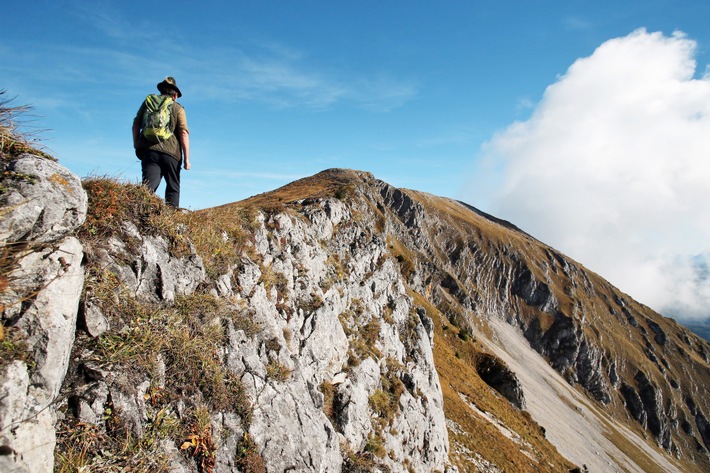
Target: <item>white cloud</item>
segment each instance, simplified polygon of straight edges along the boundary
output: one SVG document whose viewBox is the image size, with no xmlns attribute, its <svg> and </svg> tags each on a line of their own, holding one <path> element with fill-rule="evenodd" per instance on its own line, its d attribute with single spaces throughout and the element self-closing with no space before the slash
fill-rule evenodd
<svg viewBox="0 0 710 473">
<path fill-rule="evenodd" d="M 511 125 L 485 145 L 485 163 L 502 171 L 500 186 L 491 201 L 490 212 L 508 220 L 595 270 L 634 298 L 666 314 L 673 314 L 681 318 L 710 316 L 710 281 L 706 275 L 710 248 L 710 78 L 695 79 L 696 64 L 694 58 L 696 43 L 678 32 L 670 36 L 643 30 L 605 42 L 589 57 L 577 60 L 557 82 L 548 87 L 529 120 Z"/>
</svg>

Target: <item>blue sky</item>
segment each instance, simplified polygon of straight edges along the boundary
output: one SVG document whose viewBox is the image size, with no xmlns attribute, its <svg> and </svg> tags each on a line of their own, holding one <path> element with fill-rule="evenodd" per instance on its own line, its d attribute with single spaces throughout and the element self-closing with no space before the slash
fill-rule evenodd
<svg viewBox="0 0 710 473">
<path fill-rule="evenodd" d="M 460 199 L 512 222 L 584 263 L 652 307 L 672 313 L 680 293 L 699 300 L 675 313 L 699 315 L 710 300 L 710 289 L 699 268 L 708 260 L 710 230 L 696 221 L 709 221 L 707 211 L 690 204 L 705 196 L 702 184 L 678 204 L 677 194 L 689 184 L 680 178 L 667 185 L 657 182 L 677 156 L 673 150 L 656 156 L 654 135 L 683 149 L 692 175 L 705 176 L 704 144 L 696 142 L 698 117 L 705 117 L 706 66 L 710 63 L 710 1 L 592 1 L 296 1 L 173 2 L 163 8 L 136 1 L 8 1 L 0 21 L 0 87 L 19 104 L 32 104 L 41 142 L 66 166 L 80 176 L 99 175 L 137 181 L 141 175 L 130 138 L 130 124 L 140 103 L 167 74 L 177 78 L 191 131 L 192 169 L 182 174 L 182 207 L 197 209 L 233 202 L 335 166 L 365 170 L 394 185 Z M 682 109 L 672 126 L 666 127 L 667 113 L 649 125 L 649 104 L 677 103 L 679 94 L 695 104 Z M 671 289 L 662 277 L 671 263 L 683 260 L 683 269 Z M 682 207 L 684 214 L 667 236 L 653 232 Z M 623 130 L 636 141 L 650 139 L 648 148 L 635 149 L 612 131 Z M 646 131 L 658 128 L 685 137 L 680 143 Z M 625 266 L 619 264 L 620 255 L 635 247 L 644 248 Z M 658 85 L 637 101 L 627 99 L 650 84 Z M 626 160 L 626 156 L 654 155 L 653 161 Z M 632 169 L 645 169 L 647 162 L 660 163 L 639 176 Z M 649 202 L 666 213 L 643 213 Z M 553 168 L 562 171 L 540 177 L 540 170 Z M 630 197 L 620 190 L 647 189 Z M 567 141 L 551 140 L 550 136 L 578 137 Z M 653 298 L 659 292 L 668 293 L 662 301 Z M 589 108 L 597 114 L 581 120 Z M 656 75 L 671 79 L 647 81 Z"/>
</svg>

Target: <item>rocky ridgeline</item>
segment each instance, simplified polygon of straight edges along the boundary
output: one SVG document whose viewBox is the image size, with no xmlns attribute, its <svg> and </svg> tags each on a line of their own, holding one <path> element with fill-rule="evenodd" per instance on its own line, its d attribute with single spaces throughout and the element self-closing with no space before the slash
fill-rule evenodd
<svg viewBox="0 0 710 473">
<path fill-rule="evenodd" d="M 223 404 L 208 411 L 207 428 L 212 436 L 193 435 L 181 446 L 181 438 L 161 438 L 149 447 L 166 462 L 168 471 L 382 471 L 453 471 L 442 390 L 434 361 L 434 315 L 415 303 L 415 292 L 467 333 L 488 337 L 487 320 L 504 320 L 525 335 L 528 341 L 570 384 L 579 386 L 608 414 L 636 431 L 649 433 L 671 456 L 689 464 L 707 467 L 710 444 L 709 407 L 705 392 L 709 384 L 708 345 L 674 323 L 631 301 L 597 276 L 509 224 L 460 203 L 412 191 L 396 189 L 366 173 L 332 169 L 310 179 L 337 182 L 337 193 L 304 195 L 276 206 L 263 206 L 251 216 L 247 247 L 216 274 L 208 272 L 192 244 L 177 254 L 166 237 L 143 233 L 135 222 L 124 222 L 119 232 L 106 239 L 93 239 L 84 249 L 75 235 L 86 214 L 87 198 L 78 179 L 52 161 L 26 155 L 7 164 L 18 177 L 5 182 L 0 232 L 17 263 L 9 277 L 10 286 L 3 294 L 5 335 L 26 348 L 0 370 L 0 471 L 52 472 L 58 426 L 72 418 L 100 438 L 116 424 L 138 440 L 155 431 L 159 419 L 183 419 L 208 401 L 193 392 L 155 403 L 174 375 L 161 354 L 153 354 L 149 369 L 98 360 L 96 342 L 131 330 L 130 314 L 117 317 L 111 309 L 131 298 L 160 315 L 185 297 L 206 293 L 225 303 L 220 313 L 195 312 L 192 319 L 221 333 L 211 357 L 242 386 L 248 409 Z M 517 409 L 526 409 L 526 398 L 516 373 L 492 353 L 480 353 L 474 372 Z M 115 293 L 101 295 L 93 279 L 85 285 L 83 260 L 117 282 Z M 244 457 L 247 446 L 256 456 L 246 468 Z M 490 461 L 480 459 L 485 471 L 499 471 Z M 223 234 L 226 243 L 236 236 Z"/>
<path fill-rule="evenodd" d="M 410 281 L 415 290 L 428 293 L 435 304 L 449 306 L 452 298 L 457 301 L 458 311 L 449 312 L 456 318 L 462 313 L 474 314 L 474 318 L 462 317 L 474 329 L 476 319 L 501 318 L 520 328 L 532 347 L 545 357 L 571 384 L 578 384 L 594 399 L 611 410 L 632 417 L 670 454 L 706 463 L 710 440 L 707 417 L 710 407 L 705 392 L 708 380 L 708 344 L 671 320 L 663 318 L 628 298 L 596 275 L 511 225 L 466 205 L 412 191 L 404 192 L 381 182 L 372 182 L 383 201 L 381 205 L 390 209 L 396 218 L 390 219 L 387 231 L 398 236 L 408 248 L 418 248 L 416 276 Z M 465 224 L 455 218 L 463 209 L 431 212 L 433 208 L 458 205 L 478 216 L 478 225 Z M 487 234 L 482 229 L 488 226 L 494 230 Z M 516 390 L 514 378 L 508 385 Z"/>
<path fill-rule="evenodd" d="M 227 319 L 214 322 L 227 327 L 227 339 L 221 350 L 222 363 L 242 381 L 253 409 L 247 424 L 237 411 L 210 412 L 214 445 L 218 445 L 213 471 L 237 471 L 239 447 L 246 426 L 268 471 L 339 471 L 371 443 L 388 455 L 373 455 L 373 468 L 394 471 L 445 471 L 448 459 L 448 444 L 441 392 L 432 354 L 432 323 L 406 293 L 396 262 L 387 256 L 387 242 L 336 198 L 307 204 L 300 213 L 257 214 L 250 255 L 233 262 L 227 273 L 208 280 L 199 255 L 172 256 L 165 238 L 142 235 L 131 221 L 124 224 L 122 233 L 87 248 L 95 266 L 114 274 L 126 292 L 147 303 L 170 304 L 176 298 L 206 287 L 248 318 L 258 330 L 242 330 Z M 108 409 L 138 438 L 149 429 L 150 390 L 156 388 L 156 379 L 137 379 L 133 371 L 97 364 L 91 350 L 74 348 L 75 357 L 70 360 L 83 284 L 82 246 L 72 234 L 86 213 L 86 196 L 79 181 L 53 162 L 28 156 L 12 164 L 32 178 L 14 185 L 6 201 L 11 216 L 2 222 L 7 241 L 25 243 L 30 251 L 10 278 L 38 292 L 8 295 L 4 322 L 26 338 L 32 352 L 28 359 L 15 361 L 3 367 L 0 409 L 3 471 L 32 472 L 52 471 L 57 413 L 77 416 L 81 422 L 104 425 Z M 103 311 L 89 288 L 81 306 L 78 327 L 83 336 L 97 337 L 122 328 Z M 170 459 L 170 471 L 199 471 L 195 460 L 180 452 L 174 440 L 160 447 Z"/>
</svg>

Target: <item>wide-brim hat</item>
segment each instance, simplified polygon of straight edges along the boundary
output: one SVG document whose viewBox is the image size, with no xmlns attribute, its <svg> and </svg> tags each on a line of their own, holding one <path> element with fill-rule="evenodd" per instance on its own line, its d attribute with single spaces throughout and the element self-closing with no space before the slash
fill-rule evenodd
<svg viewBox="0 0 710 473">
<path fill-rule="evenodd" d="M 177 92 L 178 98 L 182 96 L 180 89 L 177 87 L 174 77 L 167 76 L 164 80 L 157 85 L 157 89 L 162 93 L 163 93 L 165 89 L 171 89 Z"/>
</svg>

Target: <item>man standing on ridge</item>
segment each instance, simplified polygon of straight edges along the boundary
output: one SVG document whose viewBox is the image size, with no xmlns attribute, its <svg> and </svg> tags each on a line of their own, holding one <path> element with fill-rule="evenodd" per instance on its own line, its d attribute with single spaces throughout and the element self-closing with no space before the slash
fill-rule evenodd
<svg viewBox="0 0 710 473">
<path fill-rule="evenodd" d="M 142 180 L 154 193 L 158 188 L 161 178 L 165 178 L 166 185 L 165 196 L 166 204 L 179 209 L 180 187 L 180 171 L 181 161 L 185 170 L 191 169 L 189 132 L 184 107 L 175 101 L 182 95 L 173 77 L 167 77 L 156 86 L 161 95 L 152 94 L 147 97 L 140 107 L 133 121 L 132 132 L 136 156 L 141 160 Z"/>
</svg>

